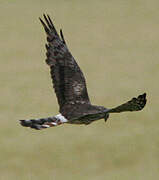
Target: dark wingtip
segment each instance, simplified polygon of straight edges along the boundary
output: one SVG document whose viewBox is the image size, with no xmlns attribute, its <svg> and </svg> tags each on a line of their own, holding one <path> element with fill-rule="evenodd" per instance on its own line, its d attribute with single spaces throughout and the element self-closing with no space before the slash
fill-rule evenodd
<svg viewBox="0 0 159 180">
<path fill-rule="evenodd" d="M 47 18 L 48 18 L 50 23 L 51 23 L 52 26 L 54 26 L 52 21 L 49 15 L 47 13 Z"/>
<path fill-rule="evenodd" d="M 47 22 L 47 17 L 44 13 L 43 16 L 44 18 Z"/>
<path fill-rule="evenodd" d="M 45 29 L 46 26 L 43 20 L 39 17 L 40 22 L 41 22 Z"/>
<path fill-rule="evenodd" d="M 43 22 L 41 18 L 39 17 L 40 22 L 43 24 Z"/>
<path fill-rule="evenodd" d="M 66 44 L 62 30 L 63 29 L 60 29 L 60 33 L 63 43 Z"/>
<path fill-rule="evenodd" d="M 47 13 L 47 16 L 44 12 L 43 16 L 45 21 L 43 21 L 39 16 L 39 19 L 43 26 L 47 34 L 48 34 L 52 31 L 56 34 L 54 35 L 58 35 L 58 34 L 51 19 L 49 15 Z"/>
<path fill-rule="evenodd" d="M 43 13 L 44 20 L 45 19 L 47 19 L 47 17 L 45 13 Z"/>
<path fill-rule="evenodd" d="M 50 32 L 50 31 L 42 19 L 39 17 L 39 19 L 45 30 L 48 35 Z"/>
</svg>

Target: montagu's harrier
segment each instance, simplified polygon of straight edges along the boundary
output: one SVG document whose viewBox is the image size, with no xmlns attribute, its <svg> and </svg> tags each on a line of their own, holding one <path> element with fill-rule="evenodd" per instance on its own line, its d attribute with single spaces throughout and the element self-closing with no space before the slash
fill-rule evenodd
<svg viewBox="0 0 159 180">
<path fill-rule="evenodd" d="M 60 114 L 51 117 L 45 118 L 25 120 L 20 120 L 21 125 L 27 127 L 33 128 L 38 130 L 55 126 L 65 123 L 74 124 L 83 124 L 87 125 L 97 120 L 101 119 L 105 119 L 105 122 L 108 118 L 110 113 L 118 113 L 128 111 L 139 111 L 143 109 L 146 103 L 146 93 L 140 95 L 136 98 L 133 98 L 129 101 L 121 105 L 111 109 L 108 109 L 102 106 L 96 106 L 91 104 L 87 91 L 85 78 L 80 68 L 73 57 L 69 51 L 63 35 L 62 30 L 60 30 L 60 37 L 54 26 L 52 21 L 49 16 L 44 15 L 45 23 L 40 17 L 40 20 L 43 26 L 47 36 L 47 40 L 46 49 L 47 50 L 46 57 L 47 55 L 46 63 L 49 65 L 54 89 L 56 94 L 59 106 L 59 110 Z"/>
</svg>

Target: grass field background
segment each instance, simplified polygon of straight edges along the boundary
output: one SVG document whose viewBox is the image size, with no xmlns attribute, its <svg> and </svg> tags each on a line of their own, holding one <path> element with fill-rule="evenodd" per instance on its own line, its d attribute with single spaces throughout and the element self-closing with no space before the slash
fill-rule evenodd
<svg viewBox="0 0 159 180">
<path fill-rule="evenodd" d="M 54 179 L 59 180 L 63 179 L 68 180 L 74 179 L 79 180 L 153 180 L 159 179 L 159 115 L 158 111 L 159 77 L 159 1 L 137 0 L 105 0 L 107 1 L 99 0 L 76 1 L 70 0 L 50 0 L 40 1 L 0 0 L 0 89 L 1 93 L 0 104 L 0 180 L 50 180 Z M 116 114 L 111 115 L 106 124 L 103 119 L 88 126 L 65 125 L 41 131 L 36 131 L 21 127 L 18 122 L 19 119 L 25 119 L 51 116 L 58 114 L 58 106 L 55 94 L 52 89 L 51 79 L 49 73 L 49 69 L 45 63 L 45 33 L 38 19 L 44 13 L 49 13 L 54 20 L 57 29 L 62 28 L 69 48 L 86 76 L 88 89 L 92 103 L 108 107 L 112 107 L 124 102 L 144 92 L 147 92 L 147 105 L 144 110 L 140 112 Z"/>
</svg>

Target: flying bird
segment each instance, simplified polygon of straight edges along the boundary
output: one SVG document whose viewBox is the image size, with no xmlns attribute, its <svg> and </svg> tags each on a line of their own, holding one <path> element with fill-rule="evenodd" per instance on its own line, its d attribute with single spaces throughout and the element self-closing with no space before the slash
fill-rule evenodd
<svg viewBox="0 0 159 180">
<path fill-rule="evenodd" d="M 47 39 L 46 50 L 47 50 L 46 54 L 47 58 L 46 57 L 46 62 L 50 68 L 50 72 L 53 84 L 53 87 L 56 94 L 59 106 L 59 110 L 60 114 L 51 117 L 45 118 L 25 120 L 20 120 L 21 126 L 29 127 L 34 129 L 39 130 L 47 128 L 52 127 L 66 123 L 71 124 L 83 124 L 87 125 L 97 120 L 103 119 L 106 121 L 108 118 L 110 113 L 117 113 L 129 111 L 139 111 L 143 109 L 146 103 L 146 93 L 140 95 L 136 98 L 133 98 L 129 101 L 121 105 L 114 108 L 107 108 L 100 106 L 92 105 L 89 98 L 87 90 L 85 78 L 80 68 L 72 55 L 69 50 L 66 43 L 62 30 L 60 28 L 60 35 L 58 34 L 50 17 L 44 14 L 44 20 L 39 18 L 46 33 Z"/>
</svg>

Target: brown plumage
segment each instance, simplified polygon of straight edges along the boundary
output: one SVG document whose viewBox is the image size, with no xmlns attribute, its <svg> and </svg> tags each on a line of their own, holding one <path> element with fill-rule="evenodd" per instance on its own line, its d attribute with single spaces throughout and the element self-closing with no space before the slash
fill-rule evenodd
<svg viewBox="0 0 159 180">
<path fill-rule="evenodd" d="M 47 58 L 46 62 L 49 66 L 54 89 L 56 94 L 59 106 L 59 111 L 61 114 L 52 117 L 46 118 L 27 120 L 20 120 L 21 125 L 32 128 L 37 129 L 41 129 L 62 124 L 62 123 L 81 124 L 89 124 L 94 121 L 100 119 L 104 118 L 105 122 L 109 116 L 109 113 L 117 113 L 127 111 L 137 111 L 142 110 L 146 103 L 146 93 L 135 98 L 115 108 L 109 109 L 101 106 L 97 106 L 91 105 L 88 94 L 87 90 L 86 83 L 84 76 L 80 68 L 73 57 L 69 51 L 66 43 L 64 37 L 62 30 L 60 30 L 60 36 L 57 32 L 50 17 L 45 15 L 44 14 L 44 19 L 46 23 L 40 18 L 39 18 L 43 26 L 47 36 L 46 53 Z"/>
</svg>

